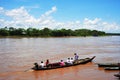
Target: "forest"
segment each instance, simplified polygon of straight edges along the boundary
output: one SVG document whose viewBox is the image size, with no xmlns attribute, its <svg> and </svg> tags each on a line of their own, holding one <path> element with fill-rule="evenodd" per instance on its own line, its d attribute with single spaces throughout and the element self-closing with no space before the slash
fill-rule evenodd
<svg viewBox="0 0 120 80">
<path fill-rule="evenodd" d="M 94 30 L 84 29 L 75 29 L 77 30 L 66 29 L 62 28 L 64 29 L 54 29 L 54 30 L 47 28 L 41 29 L 31 28 L 31 27 L 26 29 L 22 28 L 17 28 L 11 27 L 7 28 L 9 27 L 3 27 L 5 28 L 0 28 L 0 36 L 18 36 L 33 37 L 58 37 L 73 36 L 85 36 L 83 37 L 88 36 L 102 36 L 106 34 L 105 32 L 101 31 Z"/>
</svg>

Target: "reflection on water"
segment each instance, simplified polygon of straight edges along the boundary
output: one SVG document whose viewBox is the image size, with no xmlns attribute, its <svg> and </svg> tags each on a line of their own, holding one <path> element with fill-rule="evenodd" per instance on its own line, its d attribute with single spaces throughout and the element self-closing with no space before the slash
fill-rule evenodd
<svg viewBox="0 0 120 80">
<path fill-rule="evenodd" d="M 73 55 L 76 51 L 80 57 L 81 58 L 96 56 L 96 57 L 93 62 L 95 63 L 106 62 L 120 62 L 120 37 L 118 36 L 109 36 L 105 37 L 75 37 L 51 38 L 0 38 L 0 65 L 3 65 L 1 66 L 0 67 L 0 79 L 5 79 L 14 80 L 18 79 L 27 80 L 52 80 L 75 80 L 80 78 L 84 80 L 88 79 L 89 80 L 95 80 L 100 78 L 100 80 L 114 80 L 114 78 L 113 74 L 117 72 L 107 72 L 107 73 L 103 70 L 98 69 L 98 68 L 95 64 L 91 64 L 83 65 L 72 67 L 60 69 L 45 71 L 40 71 L 26 72 L 26 73 L 23 71 L 32 67 L 34 62 L 38 62 L 38 64 L 41 60 L 45 61 L 46 59 L 50 59 L 50 62 L 54 62 L 59 61 L 62 59 L 65 60 L 69 57 L 73 57 Z M 105 79 L 106 76 L 103 75 L 107 75 L 109 76 Z M 86 78 L 86 74 L 87 76 L 89 78 Z M 96 76 L 99 75 L 101 76 Z"/>
</svg>

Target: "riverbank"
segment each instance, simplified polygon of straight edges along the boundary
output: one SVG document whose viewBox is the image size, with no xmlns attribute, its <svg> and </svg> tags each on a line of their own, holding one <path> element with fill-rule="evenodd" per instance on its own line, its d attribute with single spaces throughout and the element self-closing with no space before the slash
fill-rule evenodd
<svg viewBox="0 0 120 80">
<path fill-rule="evenodd" d="M 120 36 L 120 35 L 112 35 L 106 34 L 108 35 L 96 36 L 64 36 L 58 37 L 48 36 L 44 37 L 38 36 L 0 36 L 0 38 L 66 38 L 79 37 L 101 37 L 114 36 Z"/>
</svg>

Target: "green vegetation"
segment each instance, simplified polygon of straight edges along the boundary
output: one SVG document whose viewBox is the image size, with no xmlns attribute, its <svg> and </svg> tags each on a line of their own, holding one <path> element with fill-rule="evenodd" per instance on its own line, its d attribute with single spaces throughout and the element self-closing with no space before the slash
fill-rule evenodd
<svg viewBox="0 0 120 80">
<path fill-rule="evenodd" d="M 56 30 L 58 29 L 52 30 L 48 28 L 46 28 L 39 30 L 41 29 L 31 28 L 23 29 L 25 28 L 20 28 L 8 27 L 10 28 L 4 27 L 6 28 L 0 28 L 0 36 L 21 36 L 36 37 L 56 37 L 71 36 L 101 36 L 107 34 L 105 32 L 101 31 L 94 30 L 82 29 L 73 30 L 69 29 L 64 29 Z"/>
</svg>

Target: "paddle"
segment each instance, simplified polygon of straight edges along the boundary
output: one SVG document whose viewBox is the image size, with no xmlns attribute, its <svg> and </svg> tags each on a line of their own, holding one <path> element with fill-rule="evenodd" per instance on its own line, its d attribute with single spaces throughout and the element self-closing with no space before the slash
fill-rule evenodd
<svg viewBox="0 0 120 80">
<path fill-rule="evenodd" d="M 30 69 L 32 68 L 26 70 L 23 72 L 26 72 L 33 69 Z"/>
</svg>

